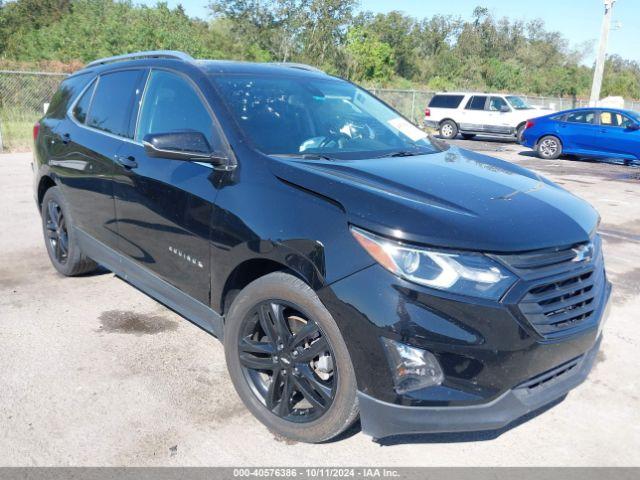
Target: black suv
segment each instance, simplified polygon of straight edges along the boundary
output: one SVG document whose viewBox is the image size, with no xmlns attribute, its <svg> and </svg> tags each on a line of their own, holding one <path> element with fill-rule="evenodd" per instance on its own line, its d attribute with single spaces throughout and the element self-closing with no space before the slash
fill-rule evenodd
<svg viewBox="0 0 640 480">
<path fill-rule="evenodd" d="M 142 52 L 95 61 L 63 81 L 45 116 L 35 126 L 35 188 L 47 249 L 54 267 L 64 275 L 80 275 L 101 265 L 224 341 L 229 373 L 244 404 L 269 428 L 285 437 L 314 443 L 336 436 L 360 417 L 363 431 L 376 438 L 403 433 L 496 429 L 561 397 L 584 380 L 594 363 L 611 288 L 606 278 L 597 227 L 600 218 L 591 206 L 548 180 L 512 164 L 447 145 L 425 134 L 391 108 L 355 85 L 304 65 L 195 60 L 181 52 Z"/>
</svg>

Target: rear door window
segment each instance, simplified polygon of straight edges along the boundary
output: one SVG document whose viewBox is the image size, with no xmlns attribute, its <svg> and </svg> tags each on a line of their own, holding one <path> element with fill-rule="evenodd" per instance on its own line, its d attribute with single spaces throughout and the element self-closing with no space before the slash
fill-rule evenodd
<svg viewBox="0 0 640 480">
<path fill-rule="evenodd" d="M 585 110 L 587 111 L 581 111 L 569 113 L 565 118 L 565 122 L 573 123 L 590 124 L 594 124 L 595 115 L 595 111 Z"/>
<path fill-rule="evenodd" d="M 87 125 L 94 128 L 119 136 L 131 138 L 129 123 L 133 101 L 133 97 L 141 75 L 143 74 L 143 70 L 128 70 L 100 75 L 90 107 L 87 120 Z"/>
<path fill-rule="evenodd" d="M 431 100 L 428 106 L 430 108 L 446 108 L 453 109 L 458 108 L 464 97 L 463 95 L 435 95 Z"/>
<path fill-rule="evenodd" d="M 466 105 L 466 109 L 471 110 L 484 110 L 487 99 L 487 96 L 472 96 Z"/>
</svg>

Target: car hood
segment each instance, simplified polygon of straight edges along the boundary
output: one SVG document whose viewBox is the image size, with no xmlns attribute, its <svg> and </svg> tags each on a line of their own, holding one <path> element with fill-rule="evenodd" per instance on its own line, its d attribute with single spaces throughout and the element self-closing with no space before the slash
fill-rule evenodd
<svg viewBox="0 0 640 480">
<path fill-rule="evenodd" d="M 276 157 L 270 164 L 273 174 L 284 181 L 340 204 L 346 213 L 350 223 L 381 234 L 406 241 L 447 248 L 493 252 L 518 252 L 571 245 L 589 240 L 596 228 L 599 218 L 597 212 L 587 203 L 555 184 L 530 171 L 513 164 L 473 152 L 452 147 L 446 151 L 426 155 L 358 160 L 309 160 Z"/>
</svg>

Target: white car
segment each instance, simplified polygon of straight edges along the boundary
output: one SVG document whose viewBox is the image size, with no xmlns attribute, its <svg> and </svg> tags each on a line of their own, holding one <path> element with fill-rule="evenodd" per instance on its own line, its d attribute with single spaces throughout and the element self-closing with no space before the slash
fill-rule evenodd
<svg viewBox="0 0 640 480">
<path fill-rule="evenodd" d="M 527 120 L 537 117 L 543 114 L 551 113 L 551 109 L 542 113 L 538 108 L 528 105 L 526 101 L 517 95 L 510 95 L 479 93 L 437 93 L 431 100 L 425 111 L 425 126 L 438 129 L 441 136 L 446 139 L 453 139 L 460 133 L 464 139 L 470 139 L 477 135 L 503 136 L 516 138 L 519 142 Z"/>
</svg>

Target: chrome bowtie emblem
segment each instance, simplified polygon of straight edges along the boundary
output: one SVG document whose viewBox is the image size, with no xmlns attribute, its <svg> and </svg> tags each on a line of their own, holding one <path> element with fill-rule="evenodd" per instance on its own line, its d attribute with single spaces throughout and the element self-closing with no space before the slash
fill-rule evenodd
<svg viewBox="0 0 640 480">
<path fill-rule="evenodd" d="M 590 261 L 593 255 L 593 243 L 582 245 L 571 250 L 575 253 L 575 255 L 571 262 L 577 262 Z"/>
</svg>

